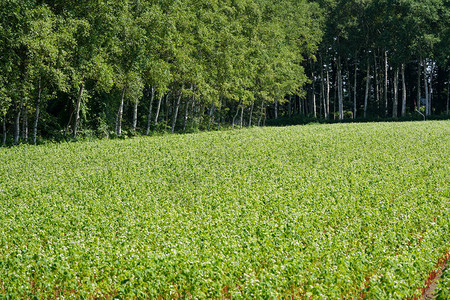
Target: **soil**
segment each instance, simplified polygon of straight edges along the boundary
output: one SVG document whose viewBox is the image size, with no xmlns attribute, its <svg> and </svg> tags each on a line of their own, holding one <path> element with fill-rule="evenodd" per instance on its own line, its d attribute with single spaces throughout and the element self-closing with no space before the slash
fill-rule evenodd
<svg viewBox="0 0 450 300">
<path fill-rule="evenodd" d="M 424 300 L 430 300 L 434 299 L 434 292 L 436 288 L 437 283 L 441 276 L 444 270 L 448 267 L 448 263 L 446 263 L 438 270 L 435 277 L 428 286 L 425 290 L 421 299 Z"/>
</svg>

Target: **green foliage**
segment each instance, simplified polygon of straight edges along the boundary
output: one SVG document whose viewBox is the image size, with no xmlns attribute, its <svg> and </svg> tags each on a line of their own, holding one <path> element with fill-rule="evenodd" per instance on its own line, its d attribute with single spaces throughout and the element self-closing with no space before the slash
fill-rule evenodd
<svg viewBox="0 0 450 300">
<path fill-rule="evenodd" d="M 212 103 L 219 109 L 227 110 L 240 105 L 249 106 L 262 99 L 267 103 L 277 100 L 281 103 L 287 94 L 296 93 L 307 80 L 301 65 L 304 57 L 312 56 L 321 38 L 316 12 L 317 6 L 305 0 L 287 1 L 286 7 L 272 0 L 218 1 L 117 1 L 27 1 L 7 0 L 0 5 L 0 29 L 0 66 L 3 70 L 6 92 L 14 105 L 14 111 L 2 102 L 2 109 L 18 115 L 24 105 L 30 113 L 40 105 L 41 98 L 56 95 L 56 101 L 66 101 L 59 108 L 58 114 L 68 116 L 61 128 L 69 125 L 80 126 L 78 121 L 73 122 L 74 115 L 83 115 L 94 120 L 100 115 L 107 115 L 111 111 L 117 111 L 117 94 L 124 92 L 124 105 L 120 105 L 119 114 L 127 114 L 123 107 L 141 100 L 144 88 L 154 88 L 158 98 L 167 94 L 176 95 L 182 86 L 195 88 L 196 105 L 210 107 Z M 98 101 L 103 101 L 103 111 L 93 114 L 88 111 L 98 107 Z M 100 99 L 88 100 L 84 94 L 94 95 Z M 164 106 L 165 114 L 169 108 L 173 119 L 173 108 Z M 228 108 L 223 107 L 223 99 L 228 100 Z M 42 103 L 42 109 L 47 109 L 47 103 Z"/>
<path fill-rule="evenodd" d="M 355 102 L 351 110 L 359 117 L 366 82 L 369 113 L 386 117 L 386 106 L 392 107 L 395 69 L 403 65 L 406 72 L 407 103 L 402 108 L 403 115 L 413 110 L 413 93 L 423 89 L 415 78 L 424 75 L 429 79 L 429 92 L 433 105 L 429 111 L 439 113 L 444 110 L 443 87 L 447 77 L 450 8 L 448 1 L 438 0 L 350 0 L 284 0 L 226 0 L 222 1 L 158 0 L 63 1 L 5 0 L 0 5 L 0 36 L 1 110 L 6 116 L 8 131 L 18 133 L 21 126 L 33 123 L 43 133 L 49 126 L 52 132 L 63 130 L 65 134 L 75 131 L 97 132 L 96 124 L 102 124 L 120 131 L 122 120 L 126 131 L 131 123 L 138 132 L 143 129 L 143 124 L 157 123 L 155 112 L 169 124 L 186 131 L 198 120 L 208 120 L 207 128 L 213 123 L 232 124 L 237 110 L 252 111 L 242 119 L 265 119 L 284 114 L 292 115 L 292 109 L 304 114 L 332 116 L 329 107 L 338 104 L 341 116 Z M 430 74 L 422 74 L 423 70 L 416 70 L 419 60 L 428 64 L 425 68 Z M 39 115 L 54 115 L 55 125 L 44 118 L 38 123 Z M 156 97 L 144 97 L 143 92 L 153 89 Z M 387 76 L 385 72 L 384 54 L 388 57 Z M 293 97 L 300 102 L 287 104 Z M 369 76 L 361 74 L 362 70 L 369 70 Z M 140 104 L 136 113 L 133 107 L 136 103 Z M 165 101 L 158 107 L 161 96 Z M 106 117 L 97 123 L 99 116 Z"/>
<path fill-rule="evenodd" d="M 405 299 L 418 296 L 428 274 L 448 248 L 450 237 L 450 171 L 450 121 L 433 122 L 313 125 L 300 127 L 268 128 L 186 135 L 139 137 L 134 139 L 19 147 L 0 150 L 0 291 L 0 297 L 13 298 L 203 298 L 329 298 Z"/>
</svg>

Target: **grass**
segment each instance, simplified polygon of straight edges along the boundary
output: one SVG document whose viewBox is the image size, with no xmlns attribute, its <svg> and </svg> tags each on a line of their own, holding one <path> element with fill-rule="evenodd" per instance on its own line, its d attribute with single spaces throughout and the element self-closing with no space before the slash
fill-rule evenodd
<svg viewBox="0 0 450 300">
<path fill-rule="evenodd" d="M 18 147 L 0 150 L 0 298 L 96 298 L 280 298 L 284 297 L 400 299 L 419 295 L 429 273 L 449 247 L 450 237 L 450 121 L 394 123 L 310 125 L 299 127 L 267 128 L 119 140 Z"/>
</svg>

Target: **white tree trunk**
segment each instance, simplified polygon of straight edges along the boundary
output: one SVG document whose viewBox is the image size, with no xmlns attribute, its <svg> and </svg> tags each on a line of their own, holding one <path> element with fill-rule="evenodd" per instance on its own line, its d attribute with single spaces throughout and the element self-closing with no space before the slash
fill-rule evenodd
<svg viewBox="0 0 450 300">
<path fill-rule="evenodd" d="M 41 93 L 42 91 L 41 83 L 41 79 L 39 79 L 38 86 L 38 93 L 36 106 L 34 123 L 33 126 L 33 143 L 36 144 L 37 140 L 37 130 L 40 112 Z"/>
<path fill-rule="evenodd" d="M 265 102 L 266 101 L 262 100 L 261 108 L 260 110 L 260 114 L 258 120 L 258 126 L 261 126 L 262 117 L 264 112 L 264 108 Z"/>
<path fill-rule="evenodd" d="M 367 116 L 368 101 L 369 97 L 370 81 L 370 60 L 368 56 L 367 60 L 367 64 L 366 81 L 365 95 L 364 102 L 364 118 L 368 117 Z"/>
<path fill-rule="evenodd" d="M 275 114 L 275 119 L 278 119 L 278 100 L 275 100 L 274 106 Z"/>
<path fill-rule="evenodd" d="M 315 90 L 316 83 L 316 80 L 314 72 L 312 72 L 312 78 L 313 78 L 311 90 L 312 92 L 312 101 L 311 101 L 313 113 L 314 118 L 318 117 L 317 116 L 316 97 Z M 312 63 L 311 66 L 312 68 Z"/>
<path fill-rule="evenodd" d="M 374 76 L 375 94 L 374 92 L 375 98 L 375 103 L 377 103 L 378 108 L 379 106 L 379 86 L 378 73 L 378 69 L 376 52 L 375 50 L 373 51 L 374 57 Z"/>
<path fill-rule="evenodd" d="M 164 97 L 164 96 L 162 93 L 159 98 L 158 105 L 157 104 L 157 109 L 155 117 L 155 121 L 154 122 L 155 126 L 158 125 L 158 121 L 161 107 L 162 101 Z"/>
<path fill-rule="evenodd" d="M 189 97 L 185 105 L 185 111 L 183 123 L 183 132 L 186 131 L 187 124 L 188 120 L 189 112 L 189 106 L 191 101 L 191 97 L 190 99 Z M 193 84 L 191 84 L 191 92 L 193 89 Z"/>
<path fill-rule="evenodd" d="M 14 143 L 17 144 L 18 144 L 20 136 L 20 121 L 21 111 L 22 101 L 17 111 L 17 113 L 15 119 L 14 136 Z"/>
<path fill-rule="evenodd" d="M 397 118 L 398 114 L 398 87 L 399 71 L 398 67 L 396 67 L 394 77 L 394 89 L 393 104 L 392 118 Z"/>
<path fill-rule="evenodd" d="M 338 64 L 337 69 L 338 69 L 337 73 L 338 81 L 338 102 L 339 116 L 339 120 L 343 120 L 344 119 L 343 108 L 343 88 L 342 71 L 341 60 L 339 55 L 338 60 Z"/>
<path fill-rule="evenodd" d="M 421 64 L 421 60 L 422 59 L 418 60 L 417 73 L 417 94 L 416 109 L 420 111 L 421 103 L 420 104 L 421 98 L 421 75 L 422 69 Z"/>
<path fill-rule="evenodd" d="M 194 85 L 191 86 L 192 94 L 192 98 L 190 117 L 190 122 L 192 128 L 194 124 L 194 119 L 195 103 L 195 98 L 194 89 Z"/>
<path fill-rule="evenodd" d="M 266 125 L 267 115 L 267 107 L 264 107 L 264 112 L 263 127 L 267 126 Z"/>
<path fill-rule="evenodd" d="M 183 132 L 186 131 L 187 125 L 189 114 L 189 106 L 191 101 L 189 97 L 185 105 L 185 110 L 183 122 Z"/>
<path fill-rule="evenodd" d="M 171 109 L 169 101 L 170 91 L 166 94 L 164 105 L 164 120 L 167 125 L 169 121 L 169 117 L 170 109 Z"/>
<path fill-rule="evenodd" d="M 153 87 L 151 89 L 151 97 L 149 105 L 148 121 L 147 124 L 146 135 L 149 135 L 151 127 L 152 116 L 153 100 L 154 102 L 155 91 Z"/>
<path fill-rule="evenodd" d="M 384 72 L 385 70 L 384 79 L 384 87 L 385 85 L 384 91 L 385 109 L 385 115 L 387 118 L 388 114 L 388 60 L 387 51 L 385 51 Z"/>
<path fill-rule="evenodd" d="M 330 105 L 330 79 L 328 66 L 327 65 L 326 74 L 326 82 L 327 88 L 326 95 L 325 112 L 325 119 L 329 119 Z"/>
<path fill-rule="evenodd" d="M 449 115 L 449 111 L 450 97 L 450 73 L 449 71 L 447 86 L 447 102 L 446 111 L 447 115 Z"/>
<path fill-rule="evenodd" d="M 133 131 L 136 131 L 137 127 L 137 123 L 138 109 L 139 102 L 136 98 L 135 104 L 134 102 L 133 116 L 132 125 Z"/>
<path fill-rule="evenodd" d="M 244 118 L 243 120 L 244 110 L 244 106 L 243 104 L 241 110 L 240 123 L 240 127 L 242 130 L 243 126 L 243 122 Z"/>
<path fill-rule="evenodd" d="M 321 109 L 323 105 L 323 114 L 325 117 L 325 110 L 326 112 L 325 103 L 325 92 L 324 79 L 323 64 L 322 57 L 320 57 L 320 99 L 319 101 Z M 320 116 L 322 116 L 322 111 L 319 112 Z"/>
<path fill-rule="evenodd" d="M 427 64 L 425 60 L 423 62 L 424 74 L 424 78 L 425 96 L 425 112 L 426 116 L 429 116 L 430 114 L 429 108 L 430 110 L 429 103 L 429 96 L 428 81 L 428 77 Z"/>
<path fill-rule="evenodd" d="M 82 96 L 84 88 L 84 83 L 82 82 L 79 87 L 79 91 L 76 104 L 76 114 L 74 128 L 74 138 L 78 137 L 77 136 L 79 124 L 80 117 L 80 113 Z"/>
<path fill-rule="evenodd" d="M 184 88 L 184 86 L 183 84 L 180 90 L 178 98 L 176 104 L 173 119 L 171 131 L 173 134 L 174 132 L 177 120 L 179 108 L 181 101 L 182 96 L 182 92 Z"/>
<path fill-rule="evenodd" d="M 209 115 L 208 130 L 210 130 L 211 125 L 214 120 L 215 104 L 215 103 L 216 102 L 212 101 L 210 110 Z"/>
<path fill-rule="evenodd" d="M 291 97 L 292 99 L 291 95 L 289 95 L 288 110 L 288 115 L 290 119 L 292 115 L 292 102 Z M 254 102 L 252 102 L 252 107 L 254 104 Z M 253 107 L 252 108 L 253 110 Z"/>
<path fill-rule="evenodd" d="M 116 119 L 116 133 L 117 135 L 121 135 L 122 131 L 122 121 L 124 104 L 125 90 L 125 88 L 123 88 L 121 96 L 121 101 L 119 107 L 119 108 Z"/>
<path fill-rule="evenodd" d="M 431 62 L 430 76 L 429 91 L 430 91 L 429 96 L 428 104 L 429 108 L 429 112 L 430 116 L 433 112 L 433 110 L 432 108 L 434 92 L 433 87 L 433 81 L 435 65 L 434 61 Z"/>
<path fill-rule="evenodd" d="M 251 105 L 249 118 L 248 127 L 251 127 L 252 125 L 253 110 L 254 108 L 254 102 L 253 100 Z"/>
<path fill-rule="evenodd" d="M 236 113 L 233 118 L 232 123 L 232 128 L 234 128 L 236 119 L 239 113 L 239 109 L 241 104 L 241 101 L 238 105 L 236 112 Z"/>
<path fill-rule="evenodd" d="M 353 93 L 354 91 L 353 104 L 353 118 L 354 120 L 357 116 L 357 63 L 355 63 L 354 81 L 354 86 Z"/>
<path fill-rule="evenodd" d="M 2 123 L 3 131 L 3 138 L 2 145 L 5 145 L 6 144 L 7 136 L 6 119 L 6 114 L 4 114 Z"/>
<path fill-rule="evenodd" d="M 406 114 L 406 102 L 407 98 L 406 87 L 405 68 L 405 64 L 402 64 L 401 67 L 402 85 L 402 109 L 401 114 L 403 118 Z"/>
<path fill-rule="evenodd" d="M 29 142 L 28 141 L 28 111 L 26 107 L 26 105 L 24 105 L 23 108 L 22 129 L 22 138 L 25 143 Z"/>
</svg>

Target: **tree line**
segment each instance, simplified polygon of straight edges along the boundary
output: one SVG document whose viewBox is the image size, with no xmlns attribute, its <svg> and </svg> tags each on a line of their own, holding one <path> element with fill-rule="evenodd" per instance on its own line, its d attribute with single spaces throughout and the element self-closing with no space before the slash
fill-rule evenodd
<svg viewBox="0 0 450 300">
<path fill-rule="evenodd" d="M 330 119 L 400 116 L 417 112 L 425 115 L 448 113 L 449 79 L 449 1 L 383 0 L 323 0 L 319 1 L 293 0 L 280 1 L 272 0 L 123 0 L 86 1 L 4 0 L 0 3 L 0 120 L 2 124 L 3 143 L 35 143 L 44 138 L 64 138 L 94 135 L 107 136 L 134 133 L 150 134 L 155 131 L 189 131 L 224 127 L 264 125 L 266 120 L 301 115 Z"/>
<path fill-rule="evenodd" d="M 329 0 L 318 1 L 324 13 L 324 34 L 317 53 L 318 59 L 310 63 L 307 73 L 312 80 L 309 90 L 310 99 L 304 105 L 303 112 L 318 116 L 337 118 L 341 120 L 345 118 L 396 118 L 418 113 L 425 117 L 434 114 L 449 114 L 449 98 L 450 70 L 449 66 L 450 26 L 450 1 L 428 0 L 421 1 L 413 0 L 353 0 L 349 1 Z"/>
</svg>

